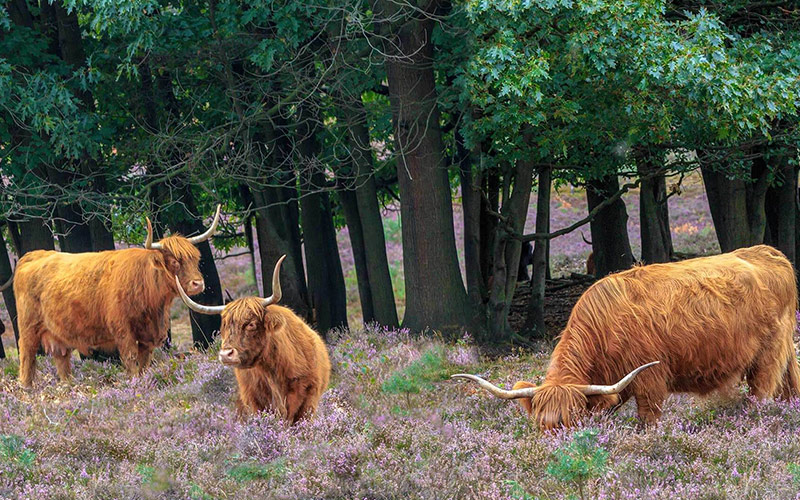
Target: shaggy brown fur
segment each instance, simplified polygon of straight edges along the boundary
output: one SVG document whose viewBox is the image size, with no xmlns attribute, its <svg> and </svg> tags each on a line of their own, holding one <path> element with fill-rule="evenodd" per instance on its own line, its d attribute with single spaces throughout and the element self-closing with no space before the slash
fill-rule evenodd
<svg viewBox="0 0 800 500">
<path fill-rule="evenodd" d="M 552 356 L 545 380 L 533 399 L 519 399 L 522 406 L 545 429 L 573 423 L 576 417 L 587 411 L 612 407 L 635 396 L 640 418 L 653 423 L 660 416 L 663 400 L 671 392 L 686 392 L 704 395 L 730 386 L 745 377 L 753 395 L 759 398 L 779 397 L 788 398 L 800 395 L 800 373 L 793 340 L 796 324 L 797 290 L 795 274 L 791 264 L 779 251 L 769 246 L 759 245 L 716 256 L 692 259 L 681 262 L 641 266 L 605 277 L 589 288 L 576 304 Z M 633 369 L 654 360 L 662 362 L 640 374 L 617 396 L 584 396 L 572 386 L 584 384 L 613 384 Z M 528 382 L 518 382 L 515 388 L 532 387 Z"/>
<path fill-rule="evenodd" d="M 41 345 L 54 359 L 60 380 L 67 381 L 71 376 L 70 355 L 74 348 L 86 355 L 90 349 L 111 350 L 117 348 L 129 374 L 138 374 L 149 365 L 153 349 L 164 342 L 169 324 L 169 307 L 178 294 L 174 278 L 176 274 L 186 289 L 192 281 L 203 280 L 198 268 L 200 257 L 198 249 L 184 237 L 173 235 L 161 240 L 164 249 L 150 250 L 136 248 L 76 254 L 40 250 L 31 252 L 22 257 L 16 270 L 14 285 L 18 311 L 20 370 L 19 379 L 22 386 L 31 387 L 35 374 L 36 353 Z"/>
<path fill-rule="evenodd" d="M 262 299 L 250 297 L 235 300 L 227 304 L 222 314 L 222 351 L 233 349 L 239 361 L 234 365 L 238 386 L 238 397 L 237 406 L 241 414 L 254 413 L 270 408 L 275 410 L 292 425 L 304 416 L 313 414 L 323 393 L 328 387 L 331 367 L 326 347 L 318 334 L 290 309 L 277 305 L 262 306 Z"/>
</svg>

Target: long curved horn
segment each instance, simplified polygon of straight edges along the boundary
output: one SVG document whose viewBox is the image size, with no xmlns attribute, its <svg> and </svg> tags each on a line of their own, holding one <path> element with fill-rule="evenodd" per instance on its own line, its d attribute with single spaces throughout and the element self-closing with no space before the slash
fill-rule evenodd
<svg viewBox="0 0 800 500">
<path fill-rule="evenodd" d="M 193 237 L 187 238 L 191 243 L 196 245 L 205 241 L 212 237 L 215 233 L 220 219 L 221 204 L 218 204 L 214 218 L 211 225 L 208 230 L 201 234 Z"/>
<path fill-rule="evenodd" d="M 286 257 L 284 254 L 277 262 L 273 272 L 272 285 L 272 296 L 263 299 L 262 305 L 265 307 L 272 304 L 279 302 L 282 296 L 282 292 L 280 282 L 280 268 L 283 261 Z"/>
<path fill-rule="evenodd" d="M 162 244 L 153 241 L 153 233 L 152 224 L 148 216 L 147 218 L 146 216 L 147 234 L 144 246 L 147 249 L 162 249 Z"/>
<path fill-rule="evenodd" d="M 626 388 L 640 372 L 650 367 L 660 363 L 660 361 L 654 361 L 641 366 L 632 371 L 615 384 L 611 385 L 587 385 L 578 387 L 584 395 L 588 396 L 593 395 L 606 395 L 617 394 Z"/>
<path fill-rule="evenodd" d="M 462 378 L 474 381 L 481 387 L 488 392 L 501 399 L 508 399 L 529 398 L 533 397 L 538 388 L 536 387 L 512 390 L 504 390 L 477 376 L 469 374 L 455 374 L 450 376 L 453 378 Z"/>
<path fill-rule="evenodd" d="M 212 315 L 221 314 L 225 307 L 224 305 L 218 306 L 209 306 L 196 303 L 192 299 L 188 297 L 183 289 L 177 276 L 175 276 L 176 284 L 180 295 L 184 303 L 191 309 L 196 312 L 201 314 Z"/>
</svg>

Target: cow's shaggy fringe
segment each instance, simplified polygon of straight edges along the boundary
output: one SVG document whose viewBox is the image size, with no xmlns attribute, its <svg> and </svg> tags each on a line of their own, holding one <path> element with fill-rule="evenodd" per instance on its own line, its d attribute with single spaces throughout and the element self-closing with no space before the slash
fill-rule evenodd
<svg viewBox="0 0 800 500">
<path fill-rule="evenodd" d="M 606 277 L 589 288 L 577 303 L 553 353 L 543 386 L 535 398 L 519 401 L 545 429 L 573 422 L 575 417 L 588 409 L 608 408 L 635 396 L 640 418 L 650 423 L 660 417 L 663 400 L 670 392 L 688 392 L 703 395 L 732 385 L 745 378 L 753 395 L 759 398 L 778 397 L 788 398 L 800 395 L 800 370 L 795 354 L 793 334 L 796 328 L 797 287 L 794 268 L 776 248 L 760 245 L 721 255 L 671 263 L 641 266 Z M 619 396 L 579 396 L 570 384 L 613 384 L 637 366 L 659 359 L 660 364 L 641 373 Z M 532 386 L 526 383 L 517 383 L 517 388 Z"/>
</svg>

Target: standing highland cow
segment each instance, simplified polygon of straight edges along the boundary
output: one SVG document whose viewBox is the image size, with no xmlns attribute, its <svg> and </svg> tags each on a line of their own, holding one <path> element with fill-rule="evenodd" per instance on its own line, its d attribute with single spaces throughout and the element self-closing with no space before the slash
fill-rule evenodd
<svg viewBox="0 0 800 500">
<path fill-rule="evenodd" d="M 206 306 L 195 303 L 183 291 L 178 281 L 178 289 L 184 302 L 194 311 L 203 314 L 222 314 L 220 362 L 234 368 L 238 386 L 237 408 L 241 414 L 258 412 L 268 408 L 276 410 L 289 424 L 293 424 L 303 417 L 315 413 L 321 396 L 328 387 L 330 375 L 330 363 L 326 347 L 318 334 L 288 308 L 276 305 L 281 298 L 280 267 L 285 255 L 275 265 L 272 282 L 272 295 L 265 299 L 254 297 L 236 299 L 222 306 Z"/>
<path fill-rule="evenodd" d="M 118 349 L 128 374 L 137 375 L 149 365 L 154 348 L 162 345 L 167 335 L 170 305 L 179 292 L 173 279 L 178 279 L 192 296 L 200 293 L 206 288 L 199 268 L 200 252 L 193 246 L 212 237 L 219 222 L 220 210 L 218 205 L 212 225 L 204 234 L 190 238 L 174 234 L 153 244 L 152 226 L 148 218 L 145 249 L 135 248 L 73 254 L 40 250 L 27 253 L 20 260 L 15 272 L 14 287 L 18 309 L 20 371 L 19 380 L 24 387 L 31 387 L 34 378 L 36 354 L 40 346 L 53 356 L 60 380 L 65 381 L 71 377 L 70 356 L 74 348 L 86 355 L 90 349 L 109 350 Z"/>
<path fill-rule="evenodd" d="M 800 370 L 792 337 L 796 327 L 797 288 L 794 270 L 784 255 L 772 247 L 760 245 L 716 256 L 692 259 L 681 262 L 641 266 L 603 278 L 587 290 L 576 304 L 552 356 L 544 382 L 540 386 L 518 381 L 512 391 L 504 391 L 476 376 L 460 374 L 453 376 L 474 380 L 491 393 L 505 399 L 517 399 L 544 429 L 570 425 L 586 411 L 614 407 L 635 396 L 640 418 L 651 424 L 659 418 L 664 399 L 671 392 L 686 392 L 704 395 L 746 379 L 752 394 L 759 398 L 782 397 L 786 399 L 800 395 Z M 636 367 L 640 368 L 615 386 L 591 385 L 612 383 Z M 636 376 L 644 364 L 655 360 L 661 363 Z"/>
</svg>

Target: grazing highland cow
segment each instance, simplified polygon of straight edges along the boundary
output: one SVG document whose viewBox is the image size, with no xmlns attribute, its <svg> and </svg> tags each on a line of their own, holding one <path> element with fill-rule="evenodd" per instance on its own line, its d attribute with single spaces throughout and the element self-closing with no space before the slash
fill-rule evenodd
<svg viewBox="0 0 800 500">
<path fill-rule="evenodd" d="M 525 382 L 517 382 L 512 391 L 504 391 L 475 376 L 458 374 L 453 376 L 472 379 L 496 396 L 506 399 L 520 399 L 521 404 L 544 429 L 571 424 L 586 411 L 614 407 L 635 396 L 640 418 L 649 423 L 658 420 L 665 397 L 671 392 L 687 392 L 703 395 L 732 385 L 745 378 L 753 395 L 759 398 L 777 397 L 788 398 L 800 395 L 800 369 L 795 353 L 793 334 L 796 327 L 797 288 L 793 265 L 777 250 L 763 244 L 716 256 L 692 259 L 681 262 L 641 266 L 605 277 L 589 288 L 577 302 L 553 354 L 543 383 L 538 386 Z M 590 385 L 613 383 L 635 367 L 640 367 L 615 386 Z M 639 366 L 655 360 L 661 363 L 633 378 L 638 372 L 649 365 Z"/>
<path fill-rule="evenodd" d="M 86 355 L 90 349 L 108 350 L 119 349 L 121 359 L 129 374 L 136 375 L 149 365 L 153 349 L 164 342 L 168 328 L 170 304 L 179 295 L 174 279 L 178 279 L 192 296 L 201 293 L 206 286 L 198 267 L 201 255 L 195 245 L 213 236 L 219 221 L 220 209 L 219 205 L 210 229 L 201 235 L 189 238 L 173 234 L 154 244 L 151 223 L 147 220 L 148 233 L 144 249 L 135 248 L 74 254 L 40 250 L 27 253 L 20 260 L 15 273 L 14 286 L 18 309 L 20 371 L 19 380 L 24 387 L 31 387 L 34 378 L 36 354 L 40 346 L 53 356 L 60 380 L 67 381 L 71 376 L 70 355 L 74 348 Z"/>
<path fill-rule="evenodd" d="M 200 314 L 222 314 L 220 361 L 224 364 L 234 367 L 239 389 L 237 405 L 240 414 L 254 413 L 269 408 L 275 409 L 290 425 L 307 415 L 314 415 L 323 392 L 327 389 L 330 376 L 330 364 L 326 347 L 318 334 L 288 308 L 275 305 L 281 299 L 281 291 L 279 273 L 284 256 L 277 262 L 273 275 L 271 296 L 265 299 L 254 297 L 236 299 L 223 306 L 206 306 L 195 303 L 182 290 L 179 282 L 178 289 L 187 306 Z"/>
</svg>

